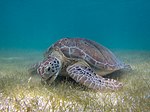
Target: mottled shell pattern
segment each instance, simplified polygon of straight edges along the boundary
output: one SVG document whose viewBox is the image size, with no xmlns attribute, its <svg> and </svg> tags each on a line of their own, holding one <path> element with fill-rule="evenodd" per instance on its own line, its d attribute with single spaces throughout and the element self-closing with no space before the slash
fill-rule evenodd
<svg viewBox="0 0 150 112">
<path fill-rule="evenodd" d="M 45 57 L 49 57 L 47 56 L 50 55 L 52 51 L 52 49 L 56 47 L 60 49 L 62 52 L 67 58 L 82 59 L 86 61 L 92 67 L 98 68 L 106 70 L 110 70 L 114 71 L 119 70 L 124 68 L 125 64 L 123 63 L 119 60 L 116 57 L 110 50 L 103 46 L 93 41 L 87 39 L 81 38 L 63 38 L 55 43 L 50 47 L 48 49 L 45 54 Z"/>
</svg>

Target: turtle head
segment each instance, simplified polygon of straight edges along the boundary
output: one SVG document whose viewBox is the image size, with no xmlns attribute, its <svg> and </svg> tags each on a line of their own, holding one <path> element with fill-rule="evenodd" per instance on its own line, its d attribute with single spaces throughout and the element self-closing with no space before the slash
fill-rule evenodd
<svg viewBox="0 0 150 112">
<path fill-rule="evenodd" d="M 61 69 L 61 62 L 58 58 L 51 56 L 50 56 L 42 62 L 41 61 L 40 65 L 37 70 L 38 74 L 40 74 L 40 75 L 42 78 L 43 79 L 46 81 L 50 81 L 53 82 L 55 80 L 59 73 Z"/>
</svg>

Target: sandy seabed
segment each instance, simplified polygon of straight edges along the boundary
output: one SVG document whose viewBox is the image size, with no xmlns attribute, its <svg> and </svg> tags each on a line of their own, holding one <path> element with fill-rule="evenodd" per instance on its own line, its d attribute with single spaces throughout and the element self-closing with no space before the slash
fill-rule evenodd
<svg viewBox="0 0 150 112">
<path fill-rule="evenodd" d="M 0 50 L 0 111 L 19 111 L 23 112 L 30 111 L 57 112 L 75 112 L 80 111 L 80 112 L 84 111 L 89 112 L 93 111 L 96 112 L 111 112 L 109 111 L 116 112 L 142 112 L 140 111 L 146 112 L 150 111 L 150 51 L 126 50 L 120 50 L 114 51 L 117 57 L 122 60 L 126 63 L 131 65 L 133 71 L 125 73 L 116 77 L 117 76 L 113 77 L 117 79 L 122 82 L 123 82 L 124 86 L 122 90 L 117 91 L 113 92 L 96 92 L 86 88 L 69 80 L 57 80 L 50 86 L 45 85 L 41 84 L 40 77 L 36 75 L 31 75 L 27 72 L 30 65 L 43 59 L 43 51 L 29 50 Z"/>
</svg>

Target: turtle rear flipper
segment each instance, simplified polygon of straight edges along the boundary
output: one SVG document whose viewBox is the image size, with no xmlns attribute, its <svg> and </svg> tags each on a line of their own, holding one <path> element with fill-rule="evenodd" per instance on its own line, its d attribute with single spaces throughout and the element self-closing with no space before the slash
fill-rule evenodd
<svg viewBox="0 0 150 112">
<path fill-rule="evenodd" d="M 67 70 L 68 73 L 70 77 L 74 79 L 75 81 L 80 83 L 89 88 L 91 88 L 95 90 L 117 90 L 121 88 L 122 88 L 123 85 L 121 85 L 123 84 L 115 80 L 111 79 L 107 79 L 100 76 L 95 73 L 89 66 L 85 65 L 85 63 L 79 62 L 77 63 L 75 63 L 75 64 L 68 67 Z"/>
<path fill-rule="evenodd" d="M 123 70 L 126 71 L 132 71 L 133 70 L 131 66 L 129 65 L 125 65 Z"/>
</svg>

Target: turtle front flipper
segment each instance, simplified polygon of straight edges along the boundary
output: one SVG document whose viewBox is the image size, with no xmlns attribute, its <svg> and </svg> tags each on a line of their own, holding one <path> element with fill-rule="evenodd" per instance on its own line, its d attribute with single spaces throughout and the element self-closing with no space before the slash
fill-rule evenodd
<svg viewBox="0 0 150 112">
<path fill-rule="evenodd" d="M 82 85 L 89 87 L 87 88 L 91 88 L 95 90 L 117 90 L 121 88 L 122 88 L 123 85 L 121 85 L 123 84 L 117 81 L 112 79 L 107 79 L 100 76 L 93 71 L 89 65 L 88 67 L 88 64 L 84 62 L 78 62 L 72 65 L 67 68 L 67 71 L 70 77 L 81 84 L 84 84 Z"/>
</svg>

